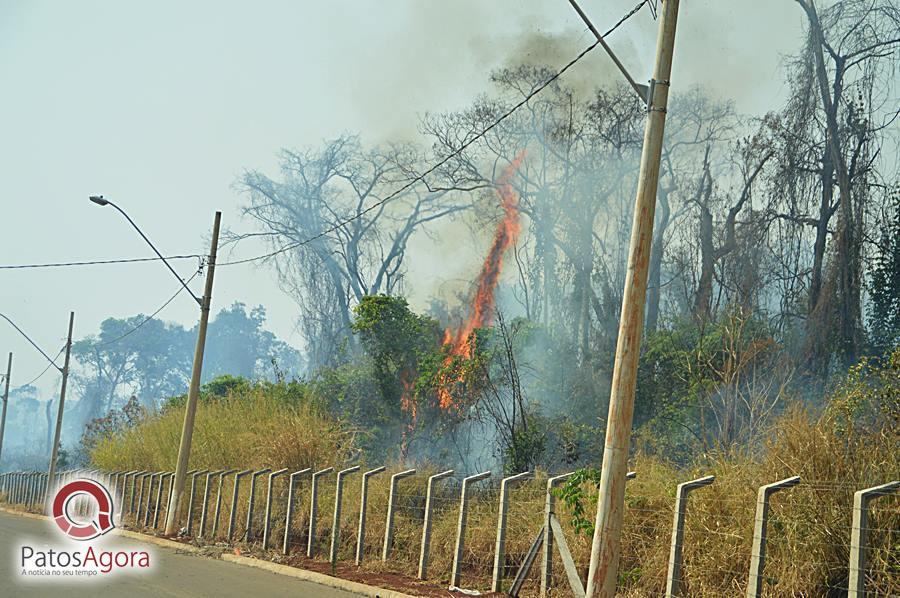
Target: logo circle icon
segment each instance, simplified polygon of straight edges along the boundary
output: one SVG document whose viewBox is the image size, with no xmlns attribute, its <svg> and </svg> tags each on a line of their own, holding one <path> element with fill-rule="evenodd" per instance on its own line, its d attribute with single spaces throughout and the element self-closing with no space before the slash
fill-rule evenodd
<svg viewBox="0 0 900 598">
<path fill-rule="evenodd" d="M 80 479 L 68 483 L 61 487 L 56 493 L 53 501 L 52 512 L 53 519 L 64 534 L 73 539 L 83 541 L 90 540 L 106 533 L 114 528 L 113 519 L 113 505 L 112 498 L 106 488 L 98 482 L 87 479 Z M 97 508 L 96 519 L 86 523 L 77 522 L 68 513 L 69 503 L 79 496 L 86 496 L 94 500 Z"/>
</svg>

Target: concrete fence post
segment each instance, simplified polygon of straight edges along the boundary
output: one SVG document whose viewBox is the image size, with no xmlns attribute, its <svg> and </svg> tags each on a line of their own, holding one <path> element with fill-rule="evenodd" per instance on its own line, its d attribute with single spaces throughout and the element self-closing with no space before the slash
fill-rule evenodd
<svg viewBox="0 0 900 598">
<path fill-rule="evenodd" d="M 269 544 L 271 511 L 273 499 L 274 482 L 275 478 L 287 472 L 288 468 L 284 468 L 270 473 L 268 477 L 267 485 L 266 506 L 265 505 L 263 532 L 263 549 L 267 551 Z"/>
<path fill-rule="evenodd" d="M 492 592 L 499 593 L 502 589 L 506 557 L 505 552 L 505 544 L 507 521 L 507 516 L 509 505 L 509 490 L 511 485 L 534 477 L 532 472 L 525 472 L 504 478 L 501 482 L 498 512 L 498 518 L 492 581 Z"/>
<path fill-rule="evenodd" d="M 750 598 L 760 598 L 763 591 L 764 583 L 763 570 L 764 572 L 767 538 L 767 526 L 769 510 L 769 498 L 776 492 L 793 487 L 800 483 L 800 476 L 794 476 L 777 482 L 759 487 L 758 493 L 752 549 L 750 571 L 746 596 Z"/>
<path fill-rule="evenodd" d="M 128 504 L 127 500 L 128 492 L 128 485 L 129 479 L 132 479 L 137 472 L 136 469 L 125 473 L 122 479 L 120 498 L 119 507 L 118 520 L 121 525 L 124 521 L 125 514 L 128 510 Z"/>
<path fill-rule="evenodd" d="M 397 486 L 399 480 L 415 474 L 416 469 L 409 469 L 391 475 L 390 485 L 388 506 L 386 518 L 385 533 L 382 554 L 382 561 L 386 561 L 390 555 L 393 541 L 393 525 L 396 506 Z"/>
<path fill-rule="evenodd" d="M 312 558 L 315 552 L 316 530 L 316 525 L 318 506 L 318 481 L 320 477 L 332 472 L 334 468 L 328 467 L 312 474 L 311 484 L 310 505 L 310 512 L 307 545 L 307 557 Z"/>
<path fill-rule="evenodd" d="M 377 474 L 385 471 L 386 467 L 382 466 L 368 471 L 363 474 L 361 482 L 360 508 L 355 559 L 355 563 L 358 567 L 363 559 L 364 548 L 365 542 L 366 510 L 368 494 L 368 482 L 370 477 Z"/>
<path fill-rule="evenodd" d="M 234 530 L 236 519 L 236 512 L 238 503 L 240 483 L 242 478 L 253 473 L 251 468 L 235 473 L 229 521 L 226 534 L 226 542 L 231 542 Z M 220 487 L 220 498 L 221 496 L 221 485 Z"/>
<path fill-rule="evenodd" d="M 199 524 L 198 537 L 201 538 L 205 536 L 205 532 L 207 519 L 209 498 L 210 498 L 211 483 L 215 478 L 223 473 L 222 469 L 215 471 L 211 471 L 206 473 L 204 492 L 201 507 L 201 515 Z"/>
<path fill-rule="evenodd" d="M 359 470 L 359 466 L 353 466 L 338 472 L 336 479 L 335 499 L 329 557 L 329 562 L 333 565 L 336 563 L 340 540 L 340 530 L 342 507 L 343 483 L 344 477 Z"/>
<path fill-rule="evenodd" d="M 667 576 L 666 598 L 674 598 L 681 595 L 682 569 L 682 552 L 686 509 L 689 493 L 695 489 L 711 485 L 715 480 L 715 476 L 710 475 L 690 481 L 682 483 L 677 486 L 677 492 L 675 506 Z"/>
<path fill-rule="evenodd" d="M 255 501 L 256 482 L 257 478 L 271 472 L 271 468 L 266 468 L 255 472 L 251 475 L 250 482 L 250 488 L 246 521 L 244 536 L 247 543 L 252 542 L 252 529 Z"/>
<path fill-rule="evenodd" d="M 450 585 L 460 587 L 461 569 L 467 523 L 468 502 L 468 489 L 471 484 L 488 478 L 492 475 L 490 471 L 486 471 L 463 479 L 461 486 L 459 514 Z"/>
<path fill-rule="evenodd" d="M 193 524 L 193 519 L 195 507 L 197 479 L 200 475 L 208 474 L 209 470 L 197 470 L 191 474 L 191 484 L 187 509 L 185 528 L 187 536 L 192 536 Z"/>
<path fill-rule="evenodd" d="M 418 578 L 422 580 L 426 579 L 430 553 L 430 545 L 432 525 L 434 494 L 434 486 L 436 482 L 442 479 L 453 475 L 454 470 L 448 470 L 443 472 L 433 475 L 428 478 L 426 497 L 426 501 L 423 525 L 418 571 Z"/>
<path fill-rule="evenodd" d="M 865 588 L 867 561 L 868 527 L 868 514 L 869 503 L 877 497 L 891 494 L 900 490 L 900 481 L 892 481 L 892 482 L 854 492 L 849 567 L 848 598 L 865 598 L 866 593 Z"/>
<path fill-rule="evenodd" d="M 218 481 L 215 507 L 213 515 L 213 524 L 211 532 L 211 538 L 215 538 L 219 529 L 220 519 L 220 514 L 222 510 L 222 505 L 224 494 L 224 481 L 229 475 L 238 473 L 239 470 L 235 469 L 229 469 L 221 472 L 218 477 Z"/>
<path fill-rule="evenodd" d="M 155 472 L 151 474 L 149 486 L 147 494 L 147 498 L 144 515 L 143 527 L 149 527 L 153 492 L 155 481 L 165 472 Z"/>
<path fill-rule="evenodd" d="M 136 488 L 138 479 L 143 477 L 142 476 L 146 473 L 145 469 L 135 473 L 132 477 L 131 484 L 130 499 L 128 505 L 128 511 L 129 515 L 133 515 L 135 506 Z"/>
<path fill-rule="evenodd" d="M 156 499 L 154 507 L 153 524 L 154 529 L 158 528 L 161 502 L 165 481 L 175 474 L 173 472 L 164 472 L 159 479 L 159 486 L 157 492 Z"/>
<path fill-rule="evenodd" d="M 293 518 L 295 495 L 296 480 L 301 476 L 310 472 L 312 468 L 306 468 L 293 473 L 289 476 L 287 500 L 285 519 L 285 524 L 282 551 L 286 556 L 290 551 L 290 545 L 291 529 Z"/>
<path fill-rule="evenodd" d="M 146 471 L 140 477 L 138 499 L 136 508 L 133 517 L 133 523 L 136 527 L 140 526 L 141 513 L 143 508 L 144 501 L 143 500 L 145 492 L 145 487 L 149 479 L 154 473 L 150 471 Z"/>
</svg>

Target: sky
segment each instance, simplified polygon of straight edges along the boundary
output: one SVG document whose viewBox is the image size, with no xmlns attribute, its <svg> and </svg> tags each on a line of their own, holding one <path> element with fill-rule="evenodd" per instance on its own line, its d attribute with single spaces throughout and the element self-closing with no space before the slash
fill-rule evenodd
<svg viewBox="0 0 900 598">
<path fill-rule="evenodd" d="M 593 41 L 566 0 L 462 0 L 439 2 L 426 0 L 164 1 L 3 1 L 0 5 L 0 169 L 0 265 L 144 257 L 152 252 L 117 212 L 88 203 L 88 195 L 101 194 L 121 205 L 165 254 L 207 253 L 214 211 L 223 212 L 223 228 L 238 232 L 254 230 L 239 210 L 247 201 L 235 184 L 246 170 L 259 170 L 276 177 L 278 149 L 313 146 L 346 132 L 361 133 L 365 143 L 416 138 L 418 121 L 424 113 L 460 109 L 487 89 L 490 70 L 510 63 L 536 59 L 560 67 Z M 672 94 L 696 84 L 735 102 L 739 112 L 756 116 L 776 107 L 786 93 L 781 68 L 783 57 L 800 46 L 803 22 L 800 8 L 791 0 L 722 1 L 683 0 L 679 18 L 672 78 Z M 75 339 L 97 333 L 103 319 L 154 312 L 180 285 L 159 262 L 57 269 L 0 270 L 0 308 L 52 356 L 64 343 L 69 310 L 75 311 Z M 295 346 L 302 344 L 294 328 L 298 307 L 279 288 L 271 269 L 244 264 L 216 271 L 213 312 L 238 301 L 267 307 L 269 329 Z M 435 240 L 420 238 L 411 246 L 410 285 L 413 308 L 421 307 L 446 278 L 476 276 L 479 257 L 439 250 L 454 246 L 438 232 Z M 646 6 L 608 39 L 637 81 L 650 77 L 657 27 Z M 45 368 L 44 358 L 4 322 L 0 320 L 0 362 L 14 352 L 12 386 L 25 383 Z M 569 83 L 600 84 L 619 76 L 598 49 L 566 75 Z M 582 6 L 603 31 L 634 6 L 633 0 L 582 0 Z M 191 327 L 199 316 L 195 302 L 182 293 L 159 316 Z M 37 383 L 44 396 L 57 392 L 60 377 L 51 370 Z M 221 258 L 243 258 L 261 253 L 264 247 L 247 242 Z M 176 265 L 188 277 L 195 265 L 187 260 Z M 436 255 L 454 255 L 435 269 Z M 202 279 L 191 284 L 197 296 L 202 293 Z"/>
</svg>

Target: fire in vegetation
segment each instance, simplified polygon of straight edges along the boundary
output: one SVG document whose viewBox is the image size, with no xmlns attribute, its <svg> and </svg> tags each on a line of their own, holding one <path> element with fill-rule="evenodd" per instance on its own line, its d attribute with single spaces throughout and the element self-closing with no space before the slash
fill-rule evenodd
<svg viewBox="0 0 900 598">
<path fill-rule="evenodd" d="M 525 152 L 521 152 L 503 171 L 497 182 L 497 191 L 504 213 L 503 217 L 497 226 L 490 249 L 483 263 L 478 279 L 478 283 L 469 315 L 460 327 L 454 330 L 449 327 L 445 330 L 443 343 L 448 349 L 444 365 L 449 366 L 455 356 L 467 359 L 472 358 L 474 340 L 473 333 L 476 329 L 486 327 L 492 323 L 495 304 L 495 292 L 502 270 L 504 253 L 516 243 L 521 229 L 519 206 L 519 196 L 511 185 L 511 180 L 521 164 Z M 451 391 L 452 385 L 460 380 L 445 379 L 440 382 L 438 393 L 441 410 L 448 410 L 456 404 Z"/>
</svg>

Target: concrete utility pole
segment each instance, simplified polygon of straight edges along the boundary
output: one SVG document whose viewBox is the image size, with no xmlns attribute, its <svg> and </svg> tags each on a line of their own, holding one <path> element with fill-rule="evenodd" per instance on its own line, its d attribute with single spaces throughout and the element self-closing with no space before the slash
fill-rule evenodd
<svg viewBox="0 0 900 598">
<path fill-rule="evenodd" d="M 62 371 L 62 377 L 59 403 L 52 449 L 49 466 L 47 485 L 48 492 L 52 489 L 55 479 L 56 466 L 59 448 L 67 384 L 69 369 L 74 319 L 74 312 L 70 312 L 70 318 L 69 322 L 64 364 Z"/>
<path fill-rule="evenodd" d="M 5 380 L 5 387 L 2 408 L 2 416 L 0 416 L 0 461 L 2 461 L 2 451 L 7 413 L 7 408 L 9 392 L 11 369 L 13 353 L 10 351 L 8 358 L 8 365 Z"/>
<path fill-rule="evenodd" d="M 655 207 L 679 0 L 662 0 L 659 23 L 656 60 L 648 95 L 648 114 L 643 145 L 620 322 L 611 390 L 601 477 L 586 596 L 598 595 L 607 598 L 615 596 L 623 517 L 625 484 L 632 426 L 637 369 L 643 325 Z"/>
<path fill-rule="evenodd" d="M 190 454 L 196 409 L 200 390 L 200 382 L 210 308 L 221 216 L 221 212 L 217 211 L 215 215 L 205 288 L 201 303 L 201 312 L 188 397 L 177 462 L 170 499 L 166 515 L 165 536 L 171 536 L 177 533 L 178 510 L 184 490 Z"/>
</svg>

